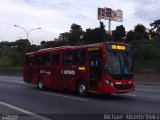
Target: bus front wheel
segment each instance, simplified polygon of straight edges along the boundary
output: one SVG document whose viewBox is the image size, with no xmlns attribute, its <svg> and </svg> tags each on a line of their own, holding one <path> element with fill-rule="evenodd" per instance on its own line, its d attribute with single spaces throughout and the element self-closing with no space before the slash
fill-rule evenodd
<svg viewBox="0 0 160 120">
<path fill-rule="evenodd" d="M 78 88 L 78 93 L 83 96 L 85 96 L 87 93 L 87 87 L 85 83 L 79 83 Z"/>
<path fill-rule="evenodd" d="M 41 78 L 40 77 L 37 83 L 38 88 L 41 90 L 43 90 L 45 88 L 43 79 Z"/>
</svg>

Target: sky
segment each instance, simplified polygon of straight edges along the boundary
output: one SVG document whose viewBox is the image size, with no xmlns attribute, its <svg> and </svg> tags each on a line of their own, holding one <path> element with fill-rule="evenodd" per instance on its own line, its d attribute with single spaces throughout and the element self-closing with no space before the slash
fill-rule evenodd
<svg viewBox="0 0 160 120">
<path fill-rule="evenodd" d="M 150 28 L 149 24 L 160 18 L 160 0 L 0 0 L 0 41 L 14 41 L 20 39 L 26 39 L 27 35 L 23 29 L 13 26 L 17 25 L 23 28 L 28 32 L 33 29 L 40 28 L 40 29 L 34 30 L 30 32 L 28 38 L 32 44 L 39 44 L 43 40 L 47 41 L 50 40 L 54 40 L 54 38 L 58 38 L 60 33 L 67 32 L 69 31 L 71 26 L 73 23 L 81 25 L 81 26 L 84 31 L 88 28 L 94 28 L 99 27 L 99 20 L 97 20 L 97 11 L 98 7 L 105 8 L 103 7 L 111 8 L 114 10 L 121 9 L 123 12 L 123 22 L 111 22 L 111 29 L 114 30 L 116 26 L 123 25 L 126 29 L 126 31 L 133 30 L 135 25 L 142 24 L 148 28 Z M 106 30 L 108 30 L 108 20 L 102 20 L 106 26 Z"/>
</svg>

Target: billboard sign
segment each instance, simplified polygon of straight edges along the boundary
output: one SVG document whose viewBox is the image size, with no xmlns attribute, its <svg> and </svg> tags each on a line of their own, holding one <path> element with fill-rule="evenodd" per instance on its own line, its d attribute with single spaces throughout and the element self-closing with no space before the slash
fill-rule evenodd
<svg viewBox="0 0 160 120">
<path fill-rule="evenodd" d="M 112 8 L 98 8 L 98 20 L 102 19 L 114 21 L 121 22 L 123 21 L 123 13 L 121 9 L 115 10 L 110 9 Z"/>
</svg>

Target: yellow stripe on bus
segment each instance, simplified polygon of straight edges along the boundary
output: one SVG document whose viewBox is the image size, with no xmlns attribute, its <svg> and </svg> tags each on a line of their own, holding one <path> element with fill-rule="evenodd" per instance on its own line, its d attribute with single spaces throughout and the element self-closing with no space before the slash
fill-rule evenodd
<svg viewBox="0 0 160 120">
<path fill-rule="evenodd" d="M 94 47 L 92 48 L 88 48 L 88 51 L 92 51 L 99 50 L 99 48 L 98 47 Z"/>
<path fill-rule="evenodd" d="M 85 70 L 85 67 L 79 67 L 78 70 Z"/>
</svg>

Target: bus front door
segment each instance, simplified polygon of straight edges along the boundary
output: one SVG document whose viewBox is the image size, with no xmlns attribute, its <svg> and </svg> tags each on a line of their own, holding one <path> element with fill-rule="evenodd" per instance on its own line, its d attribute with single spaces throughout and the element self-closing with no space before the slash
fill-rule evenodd
<svg viewBox="0 0 160 120">
<path fill-rule="evenodd" d="M 101 51 L 97 51 L 99 50 L 95 51 L 89 51 L 88 55 L 89 59 L 88 58 L 89 65 L 88 63 L 89 67 L 88 68 L 89 72 L 89 76 L 88 80 L 89 78 L 88 86 L 89 90 L 93 90 L 94 91 L 98 85 L 98 81 L 101 80 L 102 63 L 102 56 Z"/>
</svg>

